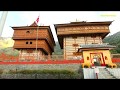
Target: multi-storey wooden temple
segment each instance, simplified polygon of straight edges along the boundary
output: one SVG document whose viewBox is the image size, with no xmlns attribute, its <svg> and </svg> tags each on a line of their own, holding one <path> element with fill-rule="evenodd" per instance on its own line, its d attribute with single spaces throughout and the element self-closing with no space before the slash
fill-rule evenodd
<svg viewBox="0 0 120 90">
<path fill-rule="evenodd" d="M 55 42 L 51 31 L 50 26 L 39 26 L 35 23 L 37 22 L 35 22 L 29 26 L 28 26 L 12 27 L 13 31 L 14 29 L 13 39 L 15 42 L 13 48 L 14 48 L 20 51 L 20 55 L 24 56 L 25 55 L 30 55 L 28 56 L 32 55 L 36 56 L 37 55 L 39 59 L 44 56 L 47 55 L 51 55 L 54 50 Z"/>
<path fill-rule="evenodd" d="M 83 66 L 88 65 L 95 65 L 97 61 L 98 66 L 99 65 L 103 65 L 103 66 L 107 64 L 112 64 L 113 66 L 111 58 L 111 54 L 109 50 L 115 47 L 116 46 L 107 45 L 109 44 L 104 44 L 102 40 L 106 37 L 105 36 L 109 34 L 110 33 L 109 26 L 112 22 L 113 21 L 99 22 L 88 22 L 82 21 L 84 22 L 74 22 L 63 24 L 54 24 L 56 31 L 58 39 L 61 49 L 65 50 L 64 51 L 64 59 L 70 60 L 71 59 L 79 59 L 77 60 L 83 59 L 84 61 Z"/>
</svg>

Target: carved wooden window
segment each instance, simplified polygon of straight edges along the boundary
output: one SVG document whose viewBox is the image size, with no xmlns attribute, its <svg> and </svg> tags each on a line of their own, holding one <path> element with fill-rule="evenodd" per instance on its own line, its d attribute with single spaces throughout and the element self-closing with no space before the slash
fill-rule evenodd
<svg viewBox="0 0 120 90">
<path fill-rule="evenodd" d="M 32 42 L 29 43 L 32 44 Z"/>
<path fill-rule="evenodd" d="M 89 57 L 87 57 L 87 60 L 89 60 Z"/>
<path fill-rule="evenodd" d="M 25 43 L 28 44 L 28 42 Z"/>
<path fill-rule="evenodd" d="M 73 48 L 74 47 L 80 46 L 77 44 L 73 44 Z"/>
</svg>

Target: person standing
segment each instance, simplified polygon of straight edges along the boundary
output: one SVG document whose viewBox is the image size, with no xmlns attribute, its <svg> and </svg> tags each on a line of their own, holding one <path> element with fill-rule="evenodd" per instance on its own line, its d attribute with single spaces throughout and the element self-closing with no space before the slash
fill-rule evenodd
<svg viewBox="0 0 120 90">
<path fill-rule="evenodd" d="M 95 66 L 94 71 L 95 71 L 96 79 L 98 79 L 99 70 L 98 67 Z"/>
</svg>

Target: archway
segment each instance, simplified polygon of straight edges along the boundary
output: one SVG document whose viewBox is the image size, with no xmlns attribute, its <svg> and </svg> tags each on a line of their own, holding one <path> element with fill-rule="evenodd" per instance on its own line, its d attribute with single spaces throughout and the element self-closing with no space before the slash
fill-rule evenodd
<svg viewBox="0 0 120 90">
<path fill-rule="evenodd" d="M 95 53 L 90 53 L 90 57 L 92 65 L 95 66 L 93 65 L 100 66 L 104 66 L 105 65 L 104 56 L 103 58 L 103 53 L 101 52 L 97 52 Z"/>
<path fill-rule="evenodd" d="M 94 66 L 101 66 L 101 61 L 100 63 L 101 58 L 99 54 L 95 54 L 94 56 L 93 54 L 93 58 Z"/>
</svg>

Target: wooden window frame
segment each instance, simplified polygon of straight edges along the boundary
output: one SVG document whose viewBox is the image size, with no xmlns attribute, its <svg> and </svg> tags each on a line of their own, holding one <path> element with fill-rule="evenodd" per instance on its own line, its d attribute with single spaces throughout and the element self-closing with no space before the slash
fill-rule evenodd
<svg viewBox="0 0 120 90">
<path fill-rule="evenodd" d="M 26 40 L 26 44 L 29 44 L 28 40 L 27 42 Z"/>
<path fill-rule="evenodd" d="M 74 47 L 80 46 L 77 44 L 72 44 L 73 48 Z"/>
<path fill-rule="evenodd" d="M 31 44 L 32 44 L 31 40 L 30 43 Z"/>
</svg>

